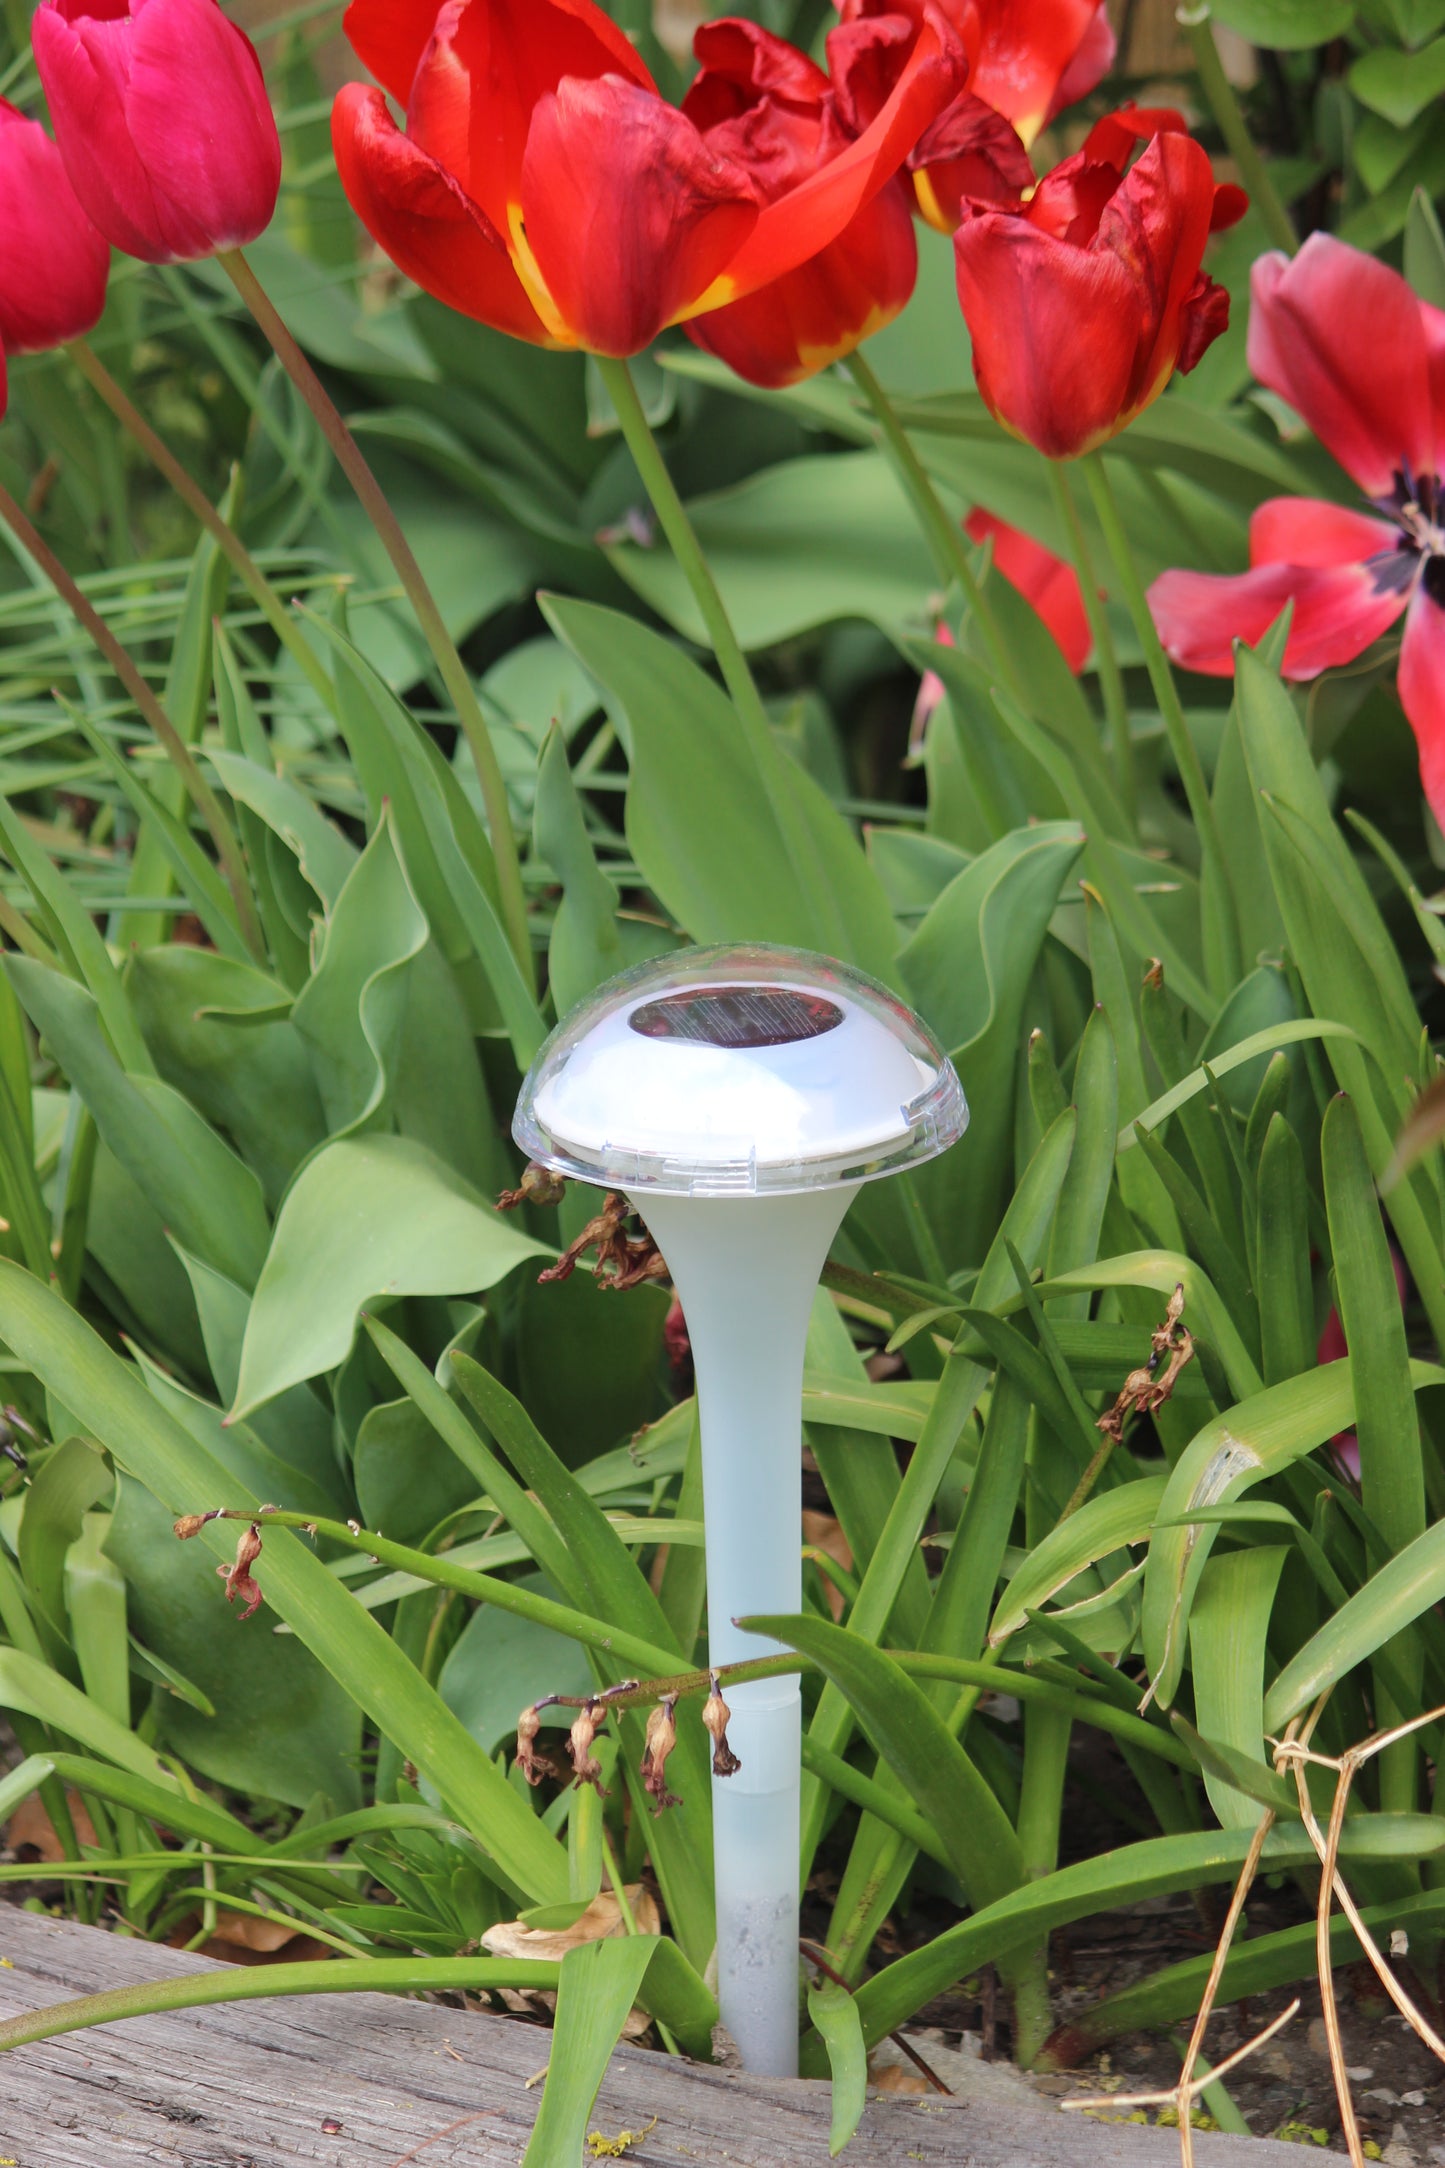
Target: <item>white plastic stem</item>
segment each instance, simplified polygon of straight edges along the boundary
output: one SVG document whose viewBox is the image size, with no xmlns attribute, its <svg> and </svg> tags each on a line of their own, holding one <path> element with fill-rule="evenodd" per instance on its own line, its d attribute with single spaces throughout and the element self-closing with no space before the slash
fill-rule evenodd
<svg viewBox="0 0 1445 2168">
<path fill-rule="evenodd" d="M 686 1317 L 697 1378 L 704 1477 L 710 1661 L 715 1665 L 775 1652 L 780 1644 L 736 1628 L 735 1618 L 757 1613 L 794 1614 L 801 1608 L 800 1445 L 804 1350 L 813 1295 L 830 1244 L 859 1184 L 794 1193 L 728 1199 L 640 1194 L 633 1199 L 668 1262 Z M 732 1777 L 712 1780 L 720 2013 L 749 2071 L 770 2075 L 797 2074 L 801 1696 L 795 1677 L 730 1687 L 730 1742 L 742 1765 Z"/>
</svg>

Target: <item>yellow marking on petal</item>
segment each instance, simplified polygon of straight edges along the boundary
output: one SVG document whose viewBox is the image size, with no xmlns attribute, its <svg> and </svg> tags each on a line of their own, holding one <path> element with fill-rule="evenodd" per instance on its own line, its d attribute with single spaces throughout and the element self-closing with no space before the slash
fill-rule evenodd
<svg viewBox="0 0 1445 2168">
<path fill-rule="evenodd" d="M 949 217 L 940 203 L 926 169 L 919 169 L 912 176 L 915 195 L 922 215 L 928 224 L 936 230 L 946 235 L 952 234 L 956 229 L 958 221 Z"/>
<path fill-rule="evenodd" d="M 575 349 L 580 343 L 575 333 L 560 314 L 537 264 L 526 235 L 521 204 L 509 201 L 507 208 L 508 226 L 508 247 L 517 276 L 552 342 L 557 347 Z"/>
<path fill-rule="evenodd" d="M 721 273 L 702 294 L 683 306 L 669 321 L 669 325 L 685 322 L 699 315 L 711 312 L 726 305 L 736 297 L 737 282 L 729 273 Z"/>
<path fill-rule="evenodd" d="M 1041 108 L 1038 112 L 1018 119 L 1013 122 L 1014 129 L 1026 149 L 1030 147 L 1044 125 L 1047 117 L 1047 108 Z"/>
<path fill-rule="evenodd" d="M 899 313 L 901 305 L 889 306 L 875 303 L 861 329 L 854 330 L 824 346 L 809 346 L 800 343 L 798 351 L 800 367 L 799 378 L 815 374 L 823 368 L 850 353 L 892 321 Z"/>
</svg>

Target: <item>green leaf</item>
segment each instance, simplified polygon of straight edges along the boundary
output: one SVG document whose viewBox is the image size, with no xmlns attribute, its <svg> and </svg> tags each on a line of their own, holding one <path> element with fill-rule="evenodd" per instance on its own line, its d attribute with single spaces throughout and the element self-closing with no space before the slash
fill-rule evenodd
<svg viewBox="0 0 1445 2168">
<path fill-rule="evenodd" d="M 766 775 L 761 779 L 737 715 L 723 691 L 676 644 L 615 611 L 549 596 L 543 607 L 559 635 L 608 695 L 628 752 L 627 838 L 638 865 L 669 913 L 699 942 L 766 940 L 825 950 L 889 982 L 893 979 L 894 927 L 882 886 L 852 832 L 809 775 L 771 741 L 765 751 Z M 808 847 L 807 863 L 779 843 L 769 799 L 785 802 Z"/>
<path fill-rule="evenodd" d="M 867 2103 L 867 2049 L 854 1997 L 847 1987 L 829 1980 L 808 1987 L 808 2015 L 827 2052 L 832 2078 L 832 2105 L 829 2156 L 836 2157 L 854 2136 Z"/>
<path fill-rule="evenodd" d="M 1134 1116 L 1119 1132 L 1118 1147 L 1121 1153 L 1137 1142 L 1136 1130 L 1156 1130 L 1169 1116 L 1211 1086 L 1211 1078 L 1220 1079 L 1277 1050 L 1306 1041 L 1342 1039 L 1361 1043 L 1358 1034 L 1345 1025 L 1308 1018 L 1292 1019 L 1253 1034 L 1221 1052 L 1210 1054 L 1208 1066 L 1200 1065 Z"/>
<path fill-rule="evenodd" d="M 523 2168 L 555 2168 L 555 2164 L 579 2159 L 596 2096 L 630 2010 L 637 1999 L 657 1938 L 637 1936 L 590 1941 L 568 1951 L 561 1962 L 556 2014 L 541 2106 L 523 2160 Z"/>
<path fill-rule="evenodd" d="M 562 885 L 548 951 L 548 974 L 558 1015 L 562 1016 L 594 988 L 623 968 L 627 960 L 617 919 L 618 893 L 611 880 L 599 869 L 587 830 L 582 802 L 573 781 L 563 731 L 555 722 L 549 730 L 537 769 L 534 831 L 536 851 Z"/>
<path fill-rule="evenodd" d="M 1265 1725 L 1273 1734 L 1355 1666 L 1389 1643 L 1399 1632 L 1445 1597 L 1445 1523 L 1437 1523 L 1395 1556 L 1358 1590 L 1293 1657 L 1270 1686 L 1265 1703 Z M 1410 1369 L 1419 1384 L 1441 1382 L 1441 1374 L 1413 1362 Z M 1325 1376 L 1349 1366 L 1346 1361 L 1328 1365 Z"/>
<path fill-rule="evenodd" d="M 812 627 L 855 616 L 898 628 L 920 616 L 938 580 L 924 538 L 888 459 L 874 450 L 782 461 L 727 489 L 689 501 L 688 512 L 739 639 L 747 650 L 770 647 Z M 697 603 L 670 551 L 624 542 L 608 546 L 609 561 L 652 608 L 696 645 L 708 645 Z"/>
<path fill-rule="evenodd" d="M 740 1620 L 747 1629 L 766 1634 L 810 1657 L 845 1696 L 868 1736 L 937 1833 L 974 1908 L 986 1905 L 1017 1885 L 1024 1871 L 1018 1840 L 998 1800 L 969 1755 L 952 1736 L 926 1693 L 889 1657 L 849 1631 L 812 1617 L 769 1616 Z"/>
<path fill-rule="evenodd" d="M 566 1855 L 405 1656 L 300 1539 L 275 1527 L 266 1535 L 264 1582 L 268 1600 L 377 1728 L 430 1778 L 462 1824 L 474 1832 L 504 1881 L 533 1902 L 561 1901 L 567 1892 Z M 171 1513 L 194 1511 L 229 1491 L 237 1507 L 255 1507 L 210 1454 L 151 1398 L 143 1383 L 55 1293 L 12 1264 L 0 1260 L 0 1339 Z M 233 1554 L 235 1537 L 226 1523 L 212 1523 L 198 1537 L 218 1560 Z M 143 1751 L 126 1733 L 126 1758 Z M 61 1728 L 82 1737 L 68 1719 Z M 148 1755 L 145 1774 L 157 1766 Z"/>
<path fill-rule="evenodd" d="M 1349 87 L 1359 101 L 1399 129 L 1407 127 L 1445 92 L 1445 38 L 1440 38 L 1413 53 L 1378 46 L 1354 61 L 1348 72 Z"/>
<path fill-rule="evenodd" d="M 1421 299 L 1438 308 L 1445 308 L 1445 238 L 1433 205 L 1423 189 L 1417 188 L 1412 198 L 1405 226 L 1404 247 L 1404 266 L 1407 279 Z"/>
<path fill-rule="evenodd" d="M 162 1786 L 168 1793 L 177 1785 L 157 1755 L 137 1738 L 128 1725 L 120 1722 L 54 1670 L 18 1648 L 0 1647 L 0 1706 L 30 1716 L 120 1768 Z M 6 1272 L 19 1270 L 6 1265 Z"/>
<path fill-rule="evenodd" d="M 387 804 L 366 847 L 327 916 L 315 972 L 295 1000 L 291 1019 L 308 1049 L 331 1137 L 377 1125 L 387 1113 L 407 1015 L 412 965 L 429 940 L 428 925 L 397 852 L 394 819 Z"/>
<path fill-rule="evenodd" d="M 1352 1364 L 1347 1358 L 1258 1392 L 1203 1427 L 1173 1469 L 1159 1513 L 1160 1523 L 1188 1523 L 1191 1507 L 1226 1504 L 1355 1422 L 1356 1390 Z M 1163 1708 L 1171 1704 L 1180 1676 L 1191 1599 L 1216 1535 L 1212 1524 L 1160 1528 L 1151 1547 L 1146 1575 L 1143 1623 L 1144 1648 L 1156 1699 Z M 1412 1390 L 1445 1381 L 1445 1373 L 1428 1364 L 1410 1363 Z M 1272 1692 L 1266 1722 L 1272 1732 L 1283 1727 Z"/>
<path fill-rule="evenodd" d="M 49 1630 L 56 1661 L 67 1662 L 66 1609 L 64 1595 L 64 1562 L 69 1549 L 81 1534 L 85 1513 L 109 1490 L 112 1479 L 102 1454 L 86 1439 L 74 1436 L 64 1439 L 46 1457 L 25 1494 L 17 1551 L 19 1565 L 34 1607 Z"/>
<path fill-rule="evenodd" d="M 126 1475 L 105 1548 L 130 1585 L 132 1623 L 143 1644 L 162 1662 L 182 1671 L 208 1707 L 169 1694 L 161 1697 L 161 1740 L 203 1777 L 247 1797 L 257 1796 L 303 1809 L 320 1793 L 339 1809 L 359 1805 L 360 1710 L 297 1637 L 268 1632 L 261 1617 L 241 1625 L 225 1604 L 213 1554 L 196 1542 L 179 1545 L 172 1531 L 172 1515 L 136 1481 Z"/>
<path fill-rule="evenodd" d="M 153 1064 L 134 1020 L 119 977 L 97 929 L 74 890 L 32 838 L 22 818 L 4 798 L 0 796 L 0 845 L 18 873 L 27 881 L 60 950 L 94 1001 L 108 1044 L 105 1050 L 131 1072 L 140 1076 L 153 1075 Z"/>
<path fill-rule="evenodd" d="M 1141 1543 L 1149 1536 L 1163 1498 L 1167 1477 L 1141 1478 L 1095 1496 L 1041 1539 L 1006 1585 L 989 1626 L 988 1645 L 997 1647 L 1027 1624 L 1028 1615 L 1067 1587 L 1085 1568 L 1127 1546 Z"/>
<path fill-rule="evenodd" d="M 528 1258 L 545 1259 L 552 1254 L 517 1230 L 428 1151 L 406 1138 L 370 1135 L 327 1143 L 304 1167 L 282 1206 L 248 1320 L 233 1417 L 244 1416 L 288 1387 L 337 1366 L 351 1345 L 358 1313 L 366 1301 L 394 1294 L 470 1294 L 491 1286 Z"/>
<path fill-rule="evenodd" d="M 1255 1278 L 1262 1346 L 1262 1367 L 1266 1384 L 1274 1384 L 1310 1368 L 1315 1359 L 1316 1338 L 1310 1268 L 1309 1198 L 1304 1160 L 1298 1140 L 1282 1113 L 1270 1117 L 1259 1159 Z"/>
<path fill-rule="evenodd" d="M 1300 50 L 1325 44 L 1346 30 L 1355 17 L 1355 0 L 1218 0 L 1212 10 L 1218 20 L 1254 44 L 1270 50 Z"/>
<path fill-rule="evenodd" d="M 4 961 L 21 1000 L 94 1118 L 101 1136 L 164 1221 L 189 1250 L 244 1287 L 254 1284 L 271 1233 L 256 1177 L 180 1094 L 151 1074 L 126 1073 L 102 1033 L 100 1008 L 90 994 L 60 973 L 13 954 Z"/>
<path fill-rule="evenodd" d="M 1013 1112 L 1022 1048 L 1024 1006 L 1053 911 L 1084 846 L 1083 831 L 1071 823 L 1045 823 L 1009 836 L 976 859 L 946 888 L 898 959 L 910 997 L 952 1055 L 970 1107 L 970 1131 L 964 1146 L 921 1169 L 914 1180 L 948 1267 L 977 1261 L 996 1227 L 1010 1193 Z"/>
<path fill-rule="evenodd" d="M 1262 1776 L 1269 1773 L 1264 1744 L 1263 1689 L 1268 1628 L 1279 1577 L 1288 1552 L 1282 1545 L 1236 1550 L 1211 1557 L 1195 1594 L 1190 1620 L 1191 1669 L 1198 1729 L 1207 1740 L 1222 1744 L 1258 1764 Z M 1205 1785 L 1220 1824 L 1253 1829 L 1259 1818 L 1257 1802 L 1205 1768 Z"/>
</svg>

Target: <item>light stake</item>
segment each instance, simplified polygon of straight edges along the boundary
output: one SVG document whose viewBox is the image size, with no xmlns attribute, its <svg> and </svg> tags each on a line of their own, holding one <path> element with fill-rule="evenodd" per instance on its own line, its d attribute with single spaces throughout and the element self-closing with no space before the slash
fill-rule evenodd
<svg viewBox="0 0 1445 2168">
<path fill-rule="evenodd" d="M 821 955 L 763 945 L 685 950 L 613 978 L 557 1026 L 523 1084 L 513 1134 L 531 1158 L 572 1178 L 624 1192 L 662 1250 L 684 1311 L 695 1364 L 703 1456 L 710 1665 L 773 1653 L 780 1645 L 735 1625 L 740 1616 L 801 1610 L 800 1456 L 802 1373 L 812 1299 L 830 1244 L 862 1183 L 913 1166 L 949 1148 L 968 1122 L 964 1096 L 950 1062 L 917 1017 L 883 985 Z M 712 1780 L 720 2011 L 749 2071 L 787 2076 L 797 2073 L 801 1699 L 795 1676 L 729 1688 L 737 1773 Z"/>
</svg>

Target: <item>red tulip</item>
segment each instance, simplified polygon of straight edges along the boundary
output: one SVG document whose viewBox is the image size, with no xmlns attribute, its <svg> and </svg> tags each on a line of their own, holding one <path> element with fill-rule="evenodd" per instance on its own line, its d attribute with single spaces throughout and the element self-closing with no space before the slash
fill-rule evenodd
<svg viewBox="0 0 1445 2168">
<path fill-rule="evenodd" d="M 104 308 L 110 260 L 109 246 L 82 209 L 72 189 L 60 153 L 41 125 L 0 99 L 0 340 L 10 354 L 44 350 L 81 336 L 96 324 Z"/>
<path fill-rule="evenodd" d="M 1035 180 L 1026 147 L 1061 108 L 1090 92 L 1112 66 L 1116 42 L 1101 0 L 936 0 L 962 42 L 970 64 L 966 90 L 919 141 L 908 160 L 920 210 L 930 223 L 949 233 L 958 225 L 966 197 L 1013 205 Z M 835 0 L 845 23 L 906 18 L 916 33 L 924 18 L 925 0 Z M 901 64 L 906 44 L 894 63 Z"/>
<path fill-rule="evenodd" d="M 255 49 L 214 0 L 42 0 L 31 25 L 35 57 L 67 172 L 79 202 L 107 240 L 129 254 L 154 263 L 199 258 L 252 241 L 268 224 L 275 208 L 281 165 L 279 141 Z"/>
<path fill-rule="evenodd" d="M 1250 571 L 1236 577 L 1169 571 L 1150 587 L 1149 602 L 1165 648 L 1183 666 L 1216 676 L 1232 672 L 1234 639 L 1257 641 L 1288 602 L 1293 604 L 1283 674 L 1303 681 L 1354 659 L 1403 615 L 1405 620 L 1398 675 L 1399 696 L 1418 741 L 1423 790 L 1437 819 L 1445 823 L 1445 381 L 1445 313 L 1419 300 L 1398 272 L 1332 237 L 1316 233 L 1293 260 L 1270 254 L 1254 264 L 1248 362 L 1257 378 L 1296 409 L 1370 500 L 1368 511 L 1310 499 L 1276 499 L 1259 506 L 1250 523 Z"/>
<path fill-rule="evenodd" d="M 830 244 L 803 264 L 751 295 L 688 322 L 688 335 L 751 382 L 774 387 L 797 382 L 847 353 L 894 317 L 912 296 L 918 259 L 909 200 L 898 179 L 890 179 Z M 842 153 L 853 138 L 829 77 L 808 58 L 749 20 L 705 23 L 694 36 L 694 49 L 701 65 L 681 108 L 713 155 L 734 159 L 750 172 L 763 202 L 775 202 Z M 836 46 L 846 40 L 845 68 L 859 63 L 859 41 L 840 29 L 830 39 L 830 62 L 838 66 Z M 861 25 L 864 48 L 879 44 L 879 25 Z"/>
<path fill-rule="evenodd" d="M 1174 370 L 1189 371 L 1228 323 L 1228 294 L 1200 270 L 1209 232 L 1241 214 L 1241 191 L 1217 189 L 1206 152 L 1180 130 L 1179 116 L 1124 113 L 1098 124 L 1081 151 L 1041 179 L 1026 206 L 1016 211 L 968 205 L 954 242 L 960 302 L 973 340 L 974 375 L 984 402 L 1005 427 L 1054 459 L 1074 457 L 1109 439 L 1162 392 Z M 1141 133 L 1157 128 L 1138 162 L 1124 170 Z"/>
<path fill-rule="evenodd" d="M 665 327 L 743 300 L 827 250 L 886 186 L 917 138 L 957 89 L 964 59 L 944 26 L 929 20 L 881 110 L 857 138 L 771 193 L 764 174 L 742 156 L 750 129 L 737 116 L 715 148 L 694 119 L 661 99 L 633 46 L 593 0 L 448 0 L 434 16 L 398 8 L 393 0 L 353 0 L 344 23 L 359 56 L 406 111 L 406 133 L 393 123 L 381 90 L 350 84 L 335 102 L 332 133 L 344 188 L 369 231 L 403 271 L 445 303 L 522 339 L 618 356 L 639 352 Z M 802 58 L 774 42 L 754 90 L 767 93 L 775 66 L 783 96 L 759 98 L 752 127 L 781 141 Z"/>
</svg>

